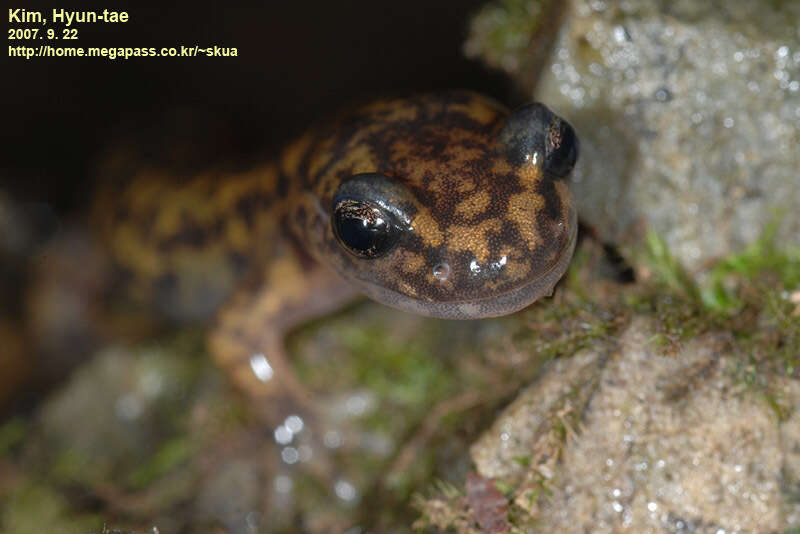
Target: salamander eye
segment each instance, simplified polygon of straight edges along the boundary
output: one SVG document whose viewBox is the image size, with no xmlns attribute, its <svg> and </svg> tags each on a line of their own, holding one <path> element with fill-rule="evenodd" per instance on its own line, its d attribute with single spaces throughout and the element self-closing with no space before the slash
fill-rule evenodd
<svg viewBox="0 0 800 534">
<path fill-rule="evenodd" d="M 545 145 L 545 158 L 543 168 L 554 175 L 562 178 L 567 176 L 572 170 L 578 158 L 579 146 L 578 139 L 572 127 L 565 121 L 557 117 L 550 125 L 547 134 Z"/>
<path fill-rule="evenodd" d="M 500 133 L 499 138 L 507 156 L 513 165 L 522 166 L 531 163 L 538 165 L 550 176 L 556 178 L 564 178 L 569 175 L 578 158 L 578 139 L 572 127 L 564 120 L 540 103 L 534 103 L 522 107 L 512 112 Z"/>
<path fill-rule="evenodd" d="M 370 203 L 351 199 L 342 199 L 335 206 L 333 218 L 333 228 L 335 236 L 345 248 L 358 257 L 370 259 L 379 257 L 390 251 L 397 242 L 397 229 L 390 214 L 385 213 L 381 208 Z"/>
</svg>

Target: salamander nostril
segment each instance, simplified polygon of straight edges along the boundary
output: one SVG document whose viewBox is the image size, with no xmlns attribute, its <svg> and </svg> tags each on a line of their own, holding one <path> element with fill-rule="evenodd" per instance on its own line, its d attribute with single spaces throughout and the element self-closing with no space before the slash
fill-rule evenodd
<svg viewBox="0 0 800 534">
<path fill-rule="evenodd" d="M 449 277 L 451 270 L 449 264 L 445 262 L 437 264 L 433 267 L 433 276 L 438 280 L 442 281 L 446 281 Z"/>
<path fill-rule="evenodd" d="M 549 129 L 546 141 L 546 153 L 543 164 L 543 168 L 554 176 L 561 178 L 566 177 L 572 170 L 577 160 L 579 152 L 579 143 L 573 128 L 565 121 L 556 117 Z"/>
</svg>

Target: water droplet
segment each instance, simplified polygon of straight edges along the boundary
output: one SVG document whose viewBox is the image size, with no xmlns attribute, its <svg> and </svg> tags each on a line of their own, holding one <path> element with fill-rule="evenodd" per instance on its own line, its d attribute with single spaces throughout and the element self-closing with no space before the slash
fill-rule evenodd
<svg viewBox="0 0 800 534">
<path fill-rule="evenodd" d="M 275 429 L 274 434 L 274 439 L 278 444 L 285 445 L 291 442 L 293 438 L 293 432 L 288 428 L 284 425 L 280 425 Z"/>
<path fill-rule="evenodd" d="M 286 475 L 279 475 L 274 478 L 273 484 L 275 491 L 279 493 L 288 493 L 292 490 L 293 486 L 293 479 Z"/>
<path fill-rule="evenodd" d="M 443 281 L 447 280 L 450 274 L 450 267 L 448 263 L 441 263 L 433 266 L 433 276 L 438 280 Z"/>
<path fill-rule="evenodd" d="M 298 450 L 294 447 L 289 446 L 282 449 L 281 453 L 281 457 L 283 461 L 287 464 L 291 465 L 297 463 L 299 459 L 299 454 Z"/>
<path fill-rule="evenodd" d="M 655 99 L 659 102 L 666 102 L 670 101 L 672 97 L 670 91 L 665 88 L 659 88 L 655 93 Z"/>
<path fill-rule="evenodd" d="M 260 516 L 257 512 L 249 512 L 245 518 L 245 524 L 246 522 L 248 532 L 257 533 L 259 524 Z"/>
<path fill-rule="evenodd" d="M 117 416 L 123 420 L 130 421 L 138 418 L 144 410 L 143 402 L 139 398 L 132 394 L 126 394 L 117 400 L 115 407 Z"/>
<path fill-rule="evenodd" d="M 613 30 L 613 36 L 615 40 L 620 43 L 632 40 L 626 29 L 622 26 L 616 26 Z"/>
<path fill-rule="evenodd" d="M 363 415 L 366 411 L 368 407 L 369 402 L 365 395 L 357 394 L 347 397 L 346 404 L 346 409 L 349 414 L 356 416 Z"/>
<path fill-rule="evenodd" d="M 274 376 L 274 370 L 263 353 L 256 353 L 251 356 L 250 361 L 250 365 L 253 372 L 258 379 L 263 382 L 269 381 Z"/>
<path fill-rule="evenodd" d="M 151 398 L 157 397 L 162 392 L 164 381 L 163 376 L 153 370 L 144 374 L 140 381 L 140 388 L 145 395 Z"/>
<path fill-rule="evenodd" d="M 334 449 L 340 447 L 342 442 L 341 434 L 337 431 L 331 430 L 325 433 L 323 437 L 323 442 L 326 447 Z"/>
<path fill-rule="evenodd" d="M 351 502 L 355 499 L 357 495 L 355 487 L 348 480 L 340 479 L 335 483 L 334 488 L 335 494 L 342 500 L 347 502 Z"/>
<path fill-rule="evenodd" d="M 288 429 L 294 434 L 298 433 L 303 430 L 304 424 L 303 419 L 297 415 L 289 415 L 284 422 L 284 426 Z"/>
<path fill-rule="evenodd" d="M 298 457 L 300 462 L 305 462 L 309 461 L 312 457 L 313 453 L 311 446 L 305 444 L 298 447 Z"/>
</svg>

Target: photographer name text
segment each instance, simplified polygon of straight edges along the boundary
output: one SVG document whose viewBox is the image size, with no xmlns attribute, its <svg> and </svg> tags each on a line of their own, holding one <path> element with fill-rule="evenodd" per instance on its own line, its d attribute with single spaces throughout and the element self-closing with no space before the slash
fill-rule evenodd
<svg viewBox="0 0 800 534">
<path fill-rule="evenodd" d="M 99 11 L 73 11 L 62 9 L 52 9 L 49 20 L 44 12 L 18 8 L 16 9 L 9 9 L 9 14 L 8 19 L 9 23 L 28 24 L 47 24 L 49 21 L 54 24 L 62 24 L 66 26 L 82 23 L 124 23 L 129 21 L 129 14 L 125 11 L 113 11 L 106 9 Z"/>
</svg>

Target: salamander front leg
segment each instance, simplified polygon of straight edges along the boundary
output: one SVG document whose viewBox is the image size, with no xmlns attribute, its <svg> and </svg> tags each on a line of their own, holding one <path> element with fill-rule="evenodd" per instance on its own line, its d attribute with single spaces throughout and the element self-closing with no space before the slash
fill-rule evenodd
<svg viewBox="0 0 800 534">
<path fill-rule="evenodd" d="M 288 331 L 313 318 L 328 314 L 357 296 L 353 289 L 325 267 L 304 265 L 299 258 L 286 254 L 273 262 L 258 282 L 241 288 L 222 309 L 209 338 L 209 347 L 214 360 L 234 384 L 247 398 L 256 415 L 262 423 L 275 428 L 292 415 L 312 417 L 314 412 L 312 395 L 300 382 L 289 364 L 283 340 Z"/>
</svg>

